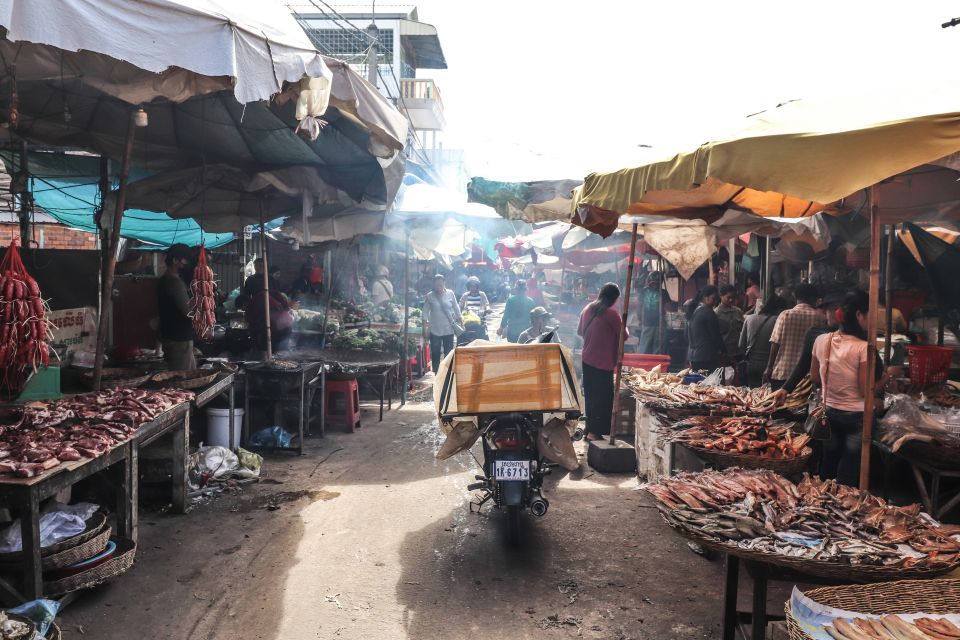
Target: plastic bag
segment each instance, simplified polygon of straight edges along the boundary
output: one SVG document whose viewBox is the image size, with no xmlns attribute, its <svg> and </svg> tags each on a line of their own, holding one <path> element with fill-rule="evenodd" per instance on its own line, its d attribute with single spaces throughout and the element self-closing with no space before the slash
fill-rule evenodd
<svg viewBox="0 0 960 640">
<path fill-rule="evenodd" d="M 960 416 L 956 410 L 948 409 L 937 411 L 923 409 L 918 401 L 907 395 L 900 394 L 891 396 L 887 400 L 889 407 L 885 416 L 877 424 L 878 438 L 896 452 L 907 442 L 914 440 L 947 446 L 960 447 L 960 435 L 948 429 L 947 425 L 956 422 Z"/>
<path fill-rule="evenodd" d="M 722 386 L 723 382 L 723 368 L 718 368 L 696 385 L 701 386 Z"/>
<path fill-rule="evenodd" d="M 293 435 L 279 426 L 275 426 L 262 429 L 251 435 L 249 442 L 253 447 L 262 447 L 285 448 L 289 447 L 293 439 Z"/>
<path fill-rule="evenodd" d="M 7 610 L 10 613 L 21 615 L 28 618 L 36 624 L 37 628 L 37 635 L 34 637 L 38 640 L 43 640 L 55 620 L 58 611 L 60 607 L 60 603 L 54 600 L 42 599 L 37 599 Z"/>
<path fill-rule="evenodd" d="M 86 522 L 98 509 L 98 505 L 87 503 L 80 503 L 73 505 L 65 505 L 54 502 L 40 515 L 40 548 L 45 548 L 79 534 L 86 530 Z M 22 550 L 21 522 L 18 518 L 6 529 L 0 535 L 0 553 L 18 552 Z"/>
</svg>

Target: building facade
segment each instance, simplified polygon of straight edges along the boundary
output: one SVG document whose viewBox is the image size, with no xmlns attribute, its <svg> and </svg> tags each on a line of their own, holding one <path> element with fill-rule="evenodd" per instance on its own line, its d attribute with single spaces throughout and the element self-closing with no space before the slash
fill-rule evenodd
<svg viewBox="0 0 960 640">
<path fill-rule="evenodd" d="M 315 0 L 288 2 L 290 10 L 321 53 L 344 61 L 370 81 L 408 117 L 411 127 L 406 149 L 408 171 L 427 181 L 456 188 L 465 183 L 466 171 L 462 161 L 462 153 L 449 153 L 444 150 L 443 134 L 446 124 L 443 102 L 439 86 L 429 75 L 429 71 L 448 68 L 437 30 L 431 25 L 420 21 L 417 8 L 412 5 L 376 5 L 376 13 L 371 13 L 371 4 L 361 5 Z"/>
</svg>

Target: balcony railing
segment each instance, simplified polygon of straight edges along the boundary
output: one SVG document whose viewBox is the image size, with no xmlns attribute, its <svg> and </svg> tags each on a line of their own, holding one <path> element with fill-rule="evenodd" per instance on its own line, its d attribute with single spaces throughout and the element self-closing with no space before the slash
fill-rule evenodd
<svg viewBox="0 0 960 640">
<path fill-rule="evenodd" d="M 401 97 L 405 99 L 419 99 L 432 100 L 436 102 L 441 112 L 443 111 L 443 105 L 441 95 L 439 89 L 433 80 L 425 79 L 400 79 L 400 89 Z"/>
</svg>

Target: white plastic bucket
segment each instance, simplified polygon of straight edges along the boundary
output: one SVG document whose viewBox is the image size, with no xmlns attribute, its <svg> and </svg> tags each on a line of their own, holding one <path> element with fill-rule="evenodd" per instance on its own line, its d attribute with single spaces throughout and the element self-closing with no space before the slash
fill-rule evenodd
<svg viewBox="0 0 960 640">
<path fill-rule="evenodd" d="M 209 446 L 219 446 L 230 447 L 229 420 L 230 409 L 208 408 L 206 412 L 208 425 L 207 432 L 207 441 L 205 444 Z M 234 408 L 234 446 L 240 446 L 241 431 L 243 422 L 244 410 L 239 408 Z"/>
</svg>

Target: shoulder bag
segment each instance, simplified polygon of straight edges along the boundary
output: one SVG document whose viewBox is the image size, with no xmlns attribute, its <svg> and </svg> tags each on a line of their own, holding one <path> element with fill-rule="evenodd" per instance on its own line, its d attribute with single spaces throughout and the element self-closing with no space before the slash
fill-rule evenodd
<svg viewBox="0 0 960 640">
<path fill-rule="evenodd" d="M 455 318 L 448 307 L 447 302 L 450 296 L 444 295 L 444 297 L 440 299 L 440 305 L 452 326 L 456 337 L 460 337 L 465 332 L 465 328 L 462 321 L 462 318 Z M 456 304 L 456 299 L 454 296 L 454 301 Z"/>
<path fill-rule="evenodd" d="M 830 439 L 832 432 L 826 413 L 826 391 L 828 383 L 830 362 L 830 357 L 832 353 L 832 341 L 838 332 L 828 334 L 828 347 L 826 359 L 826 370 L 821 383 L 821 394 L 811 393 L 808 403 L 808 415 L 804 425 L 805 432 L 816 440 L 826 440 Z"/>
</svg>

